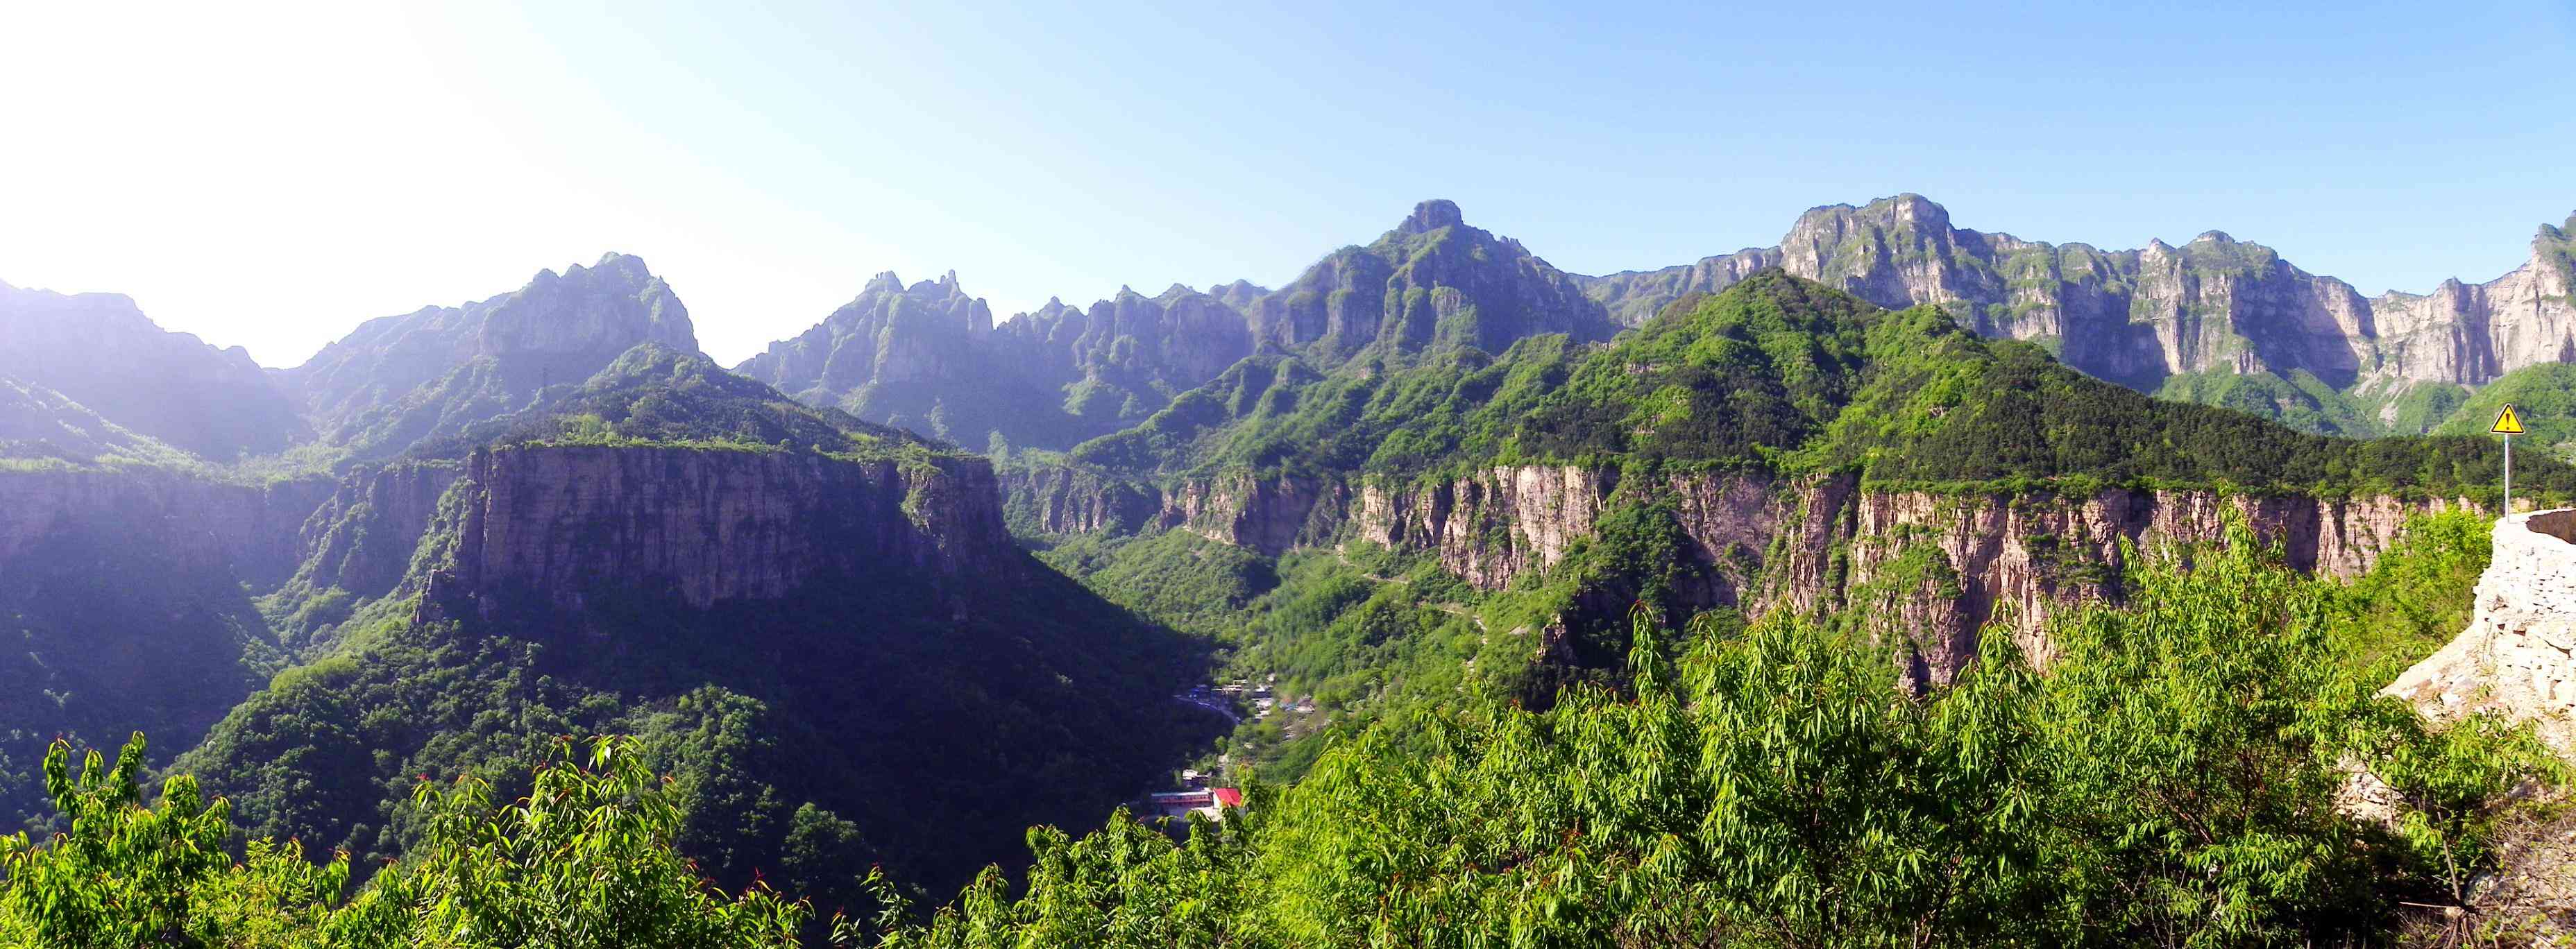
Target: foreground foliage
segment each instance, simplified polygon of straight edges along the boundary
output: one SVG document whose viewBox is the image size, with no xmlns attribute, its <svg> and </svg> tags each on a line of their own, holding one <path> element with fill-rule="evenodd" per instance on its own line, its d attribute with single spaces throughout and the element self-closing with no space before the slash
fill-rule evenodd
<svg viewBox="0 0 2576 949">
<path fill-rule="evenodd" d="M 39 847 L 20 834 L 0 842 L 9 881 L 0 896 L 0 942 L 47 947 L 210 946 L 460 947 L 794 946 L 806 908 L 758 885 L 732 896 L 714 890 L 672 846 L 680 814 L 631 741 L 601 739 L 584 749 L 562 742 L 563 760 L 538 770 L 529 797 L 495 809 L 487 784 L 470 778 L 444 788 L 423 782 L 414 798 L 429 830 L 419 846 L 343 900 L 351 869 L 345 853 L 317 866 L 293 843 L 254 842 L 238 864 L 225 855 L 228 805 L 204 800 L 191 776 L 171 777 L 157 806 L 143 807 L 138 782 L 144 742 L 138 734 L 110 767 L 93 751 L 75 776 L 66 746 L 57 744 L 45 762 L 46 779 L 70 829 Z"/>
<path fill-rule="evenodd" d="M 2561 770 L 2526 734 L 2480 718 L 2440 727 L 2375 692 L 2351 625 L 2388 619 L 2348 608 L 2353 589 L 2300 577 L 2237 525 L 2225 547 L 2136 559 L 2127 607 L 2086 609 L 2053 622 L 2044 672 L 1998 631 L 1955 686 L 1918 698 L 1899 688 L 1890 647 L 1855 632 L 1874 626 L 1774 614 L 1747 626 L 1713 613 L 1674 636 L 1641 611 L 1620 679 L 1572 686 L 1544 713 L 1478 700 L 1400 708 L 1325 750 L 1299 785 L 1249 788 L 1249 806 L 1220 824 L 1194 818 L 1183 841 L 1123 817 L 1084 837 L 1036 828 L 1024 886 L 990 868 L 949 905 L 918 921 L 874 874 L 883 946 L 1531 946 L 2258 945 L 2383 943 L 2405 922 L 2405 904 L 2458 905 L 2490 856 L 2500 794 Z M 859 925 L 818 923 L 806 906 L 757 884 L 737 896 L 717 891 L 674 849 L 682 814 L 633 741 L 603 741 L 539 769 L 527 798 L 497 809 L 482 781 L 420 786 L 412 800 L 419 843 L 352 892 L 346 856 L 315 864 L 293 843 L 253 842 L 238 862 L 224 853 L 229 811 L 181 775 L 144 808 L 139 738 L 110 767 L 95 755 L 75 774 L 61 745 L 43 767 L 66 831 L 48 842 L 7 839 L 0 942 L 54 946 L 764 946 L 862 939 Z M 2401 803 L 2387 821 L 2348 812 L 2343 790 L 2365 768 Z M 2463 548 L 2466 539 L 2426 535 L 2427 550 Z"/>
<path fill-rule="evenodd" d="M 1768 618 L 1733 636 L 1706 630 L 1671 659 L 1641 618 L 1624 688 L 1576 687 L 1546 714 L 1494 707 L 1408 713 L 1328 751 L 1299 786 L 1254 797 L 1249 814 L 1175 844 L 1125 822 L 1077 841 L 1041 832 L 1024 896 L 991 873 L 925 926 L 896 934 L 894 945 L 2046 945 L 2092 943 L 2213 946 L 2377 941 L 2399 921 L 2400 901 L 2447 903 L 2481 859 L 2489 804 L 2506 787 L 2554 768 L 2530 739 L 2483 721 L 2437 729 L 2348 669 L 2324 589 L 2280 565 L 2240 528 L 2225 550 L 2198 551 L 2193 572 L 2160 558 L 2133 577 L 2132 608 L 2087 610 L 2052 626 L 2056 657 L 2042 675 L 2004 635 L 1987 636 L 1979 662 L 1958 686 L 1921 701 L 1902 697 L 1884 652 L 1801 618 Z M 2365 764 L 2404 798 L 2409 813 L 2391 825 L 2349 816 L 2336 805 L 2352 761 Z"/>
</svg>

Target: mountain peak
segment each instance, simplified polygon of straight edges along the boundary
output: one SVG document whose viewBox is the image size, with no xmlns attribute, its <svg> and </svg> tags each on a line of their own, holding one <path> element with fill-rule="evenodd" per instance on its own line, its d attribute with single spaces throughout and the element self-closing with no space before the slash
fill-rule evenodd
<svg viewBox="0 0 2576 949">
<path fill-rule="evenodd" d="M 2211 242 L 2222 244 L 2231 244 L 2236 243 L 2235 239 L 2224 231 L 2216 230 L 2210 230 L 2201 233 L 2194 238 L 2192 243 Z"/>
<path fill-rule="evenodd" d="M 1452 201 L 1445 199 L 1429 199 L 1417 204 L 1408 218 L 1398 229 L 1407 233 L 1428 233 L 1443 227 L 1463 225 L 1463 216 L 1458 206 Z"/>
<path fill-rule="evenodd" d="M 1890 206 L 1899 220 L 1948 226 L 1950 218 L 1946 209 L 1941 205 L 1919 194 L 1907 192 L 1882 200 Z"/>
<path fill-rule="evenodd" d="M 870 291 L 899 292 L 904 288 L 904 284 L 896 273 L 890 270 L 880 272 L 871 277 L 863 287 L 863 292 Z"/>
</svg>

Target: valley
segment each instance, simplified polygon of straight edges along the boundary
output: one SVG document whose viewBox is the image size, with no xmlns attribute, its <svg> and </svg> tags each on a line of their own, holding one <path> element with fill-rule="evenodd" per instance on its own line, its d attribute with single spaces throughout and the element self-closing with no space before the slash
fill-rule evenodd
<svg viewBox="0 0 2576 949">
<path fill-rule="evenodd" d="M 2386 899 L 2434 893 L 2433 856 L 2468 853 L 2491 795 L 2547 769 L 2508 731 L 2432 724 L 2366 696 L 2458 634 L 2487 553 L 2502 453 L 2467 423 L 2511 399 L 2551 448 L 2568 419 L 2566 233 L 2544 226 L 2528 263 L 2493 283 L 2371 299 L 2225 235 L 2114 253 L 1953 228 L 1938 204 L 1909 195 L 1808 211 L 1777 247 L 1597 278 L 1567 273 L 1436 199 L 1272 290 L 1244 281 L 997 318 L 957 282 L 876 277 L 815 326 L 727 370 L 705 354 L 678 291 L 636 257 L 614 253 L 480 301 L 373 319 L 291 370 L 158 328 L 122 297 L 0 290 L 0 615 L 25 647 L 0 660 L 0 811 L 38 840 L 72 830 L 62 759 L 145 733 L 126 773 L 179 776 L 221 801 L 228 840 L 293 841 L 364 893 L 387 892 L 457 839 L 448 786 L 540 807 L 548 782 L 656 775 L 656 845 L 722 892 L 793 894 L 796 939 L 885 914 L 881 935 L 960 945 L 967 925 L 1054 945 L 1099 915 L 1154 934 L 1118 944 L 1323 943 L 1348 920 L 1397 942 L 1472 918 L 1487 938 L 1577 904 L 1570 945 L 1887 933 L 1911 913 L 1959 939 L 2117 941 L 2232 899 L 2210 932 L 2356 936 L 2399 924 Z M 2320 811 L 2349 761 L 2368 761 L 2440 829 L 2401 839 Z M 1148 827 L 1116 814 L 1188 769 L 1247 795 L 1221 822 Z M 2544 450 L 2516 465 L 2516 502 L 2550 508 L 2576 501 L 2576 467 Z M 2297 840 L 2306 890 L 2225 863 L 2266 840 Z M 2111 801 L 2225 800 L 2232 831 Z M 1729 923 L 1657 910 L 1687 893 Z M 2083 880 L 2057 914 L 2038 879 Z M 2125 886 L 2173 896 L 2122 916 Z M 2242 770 L 2190 771 L 2199 755 L 2236 755 Z"/>
</svg>

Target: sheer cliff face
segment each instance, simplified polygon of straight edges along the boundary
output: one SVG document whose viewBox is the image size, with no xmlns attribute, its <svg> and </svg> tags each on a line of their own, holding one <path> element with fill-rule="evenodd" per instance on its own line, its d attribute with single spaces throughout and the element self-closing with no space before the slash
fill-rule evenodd
<svg viewBox="0 0 2576 949">
<path fill-rule="evenodd" d="M 1940 304 L 1980 334 L 2038 341 L 2056 348 L 2068 364 L 2102 378 L 2149 390 L 2171 375 L 2207 371 L 2311 373 L 2335 388 L 2433 383 L 2480 385 L 2518 367 L 2576 357 L 2576 263 L 2571 263 L 2569 227 L 2542 227 L 2523 266 L 2483 285 L 2449 282 L 2426 295 L 2394 293 L 2367 299 L 2346 282 L 2301 271 L 2268 248 L 2212 231 L 2178 247 L 2155 241 L 2138 250 L 2103 251 L 2084 244 L 2055 245 L 1954 227 L 1945 209 L 1917 195 L 1902 195 L 1861 206 L 1835 205 L 1807 211 L 1773 249 L 1750 250 L 1688 266 L 1586 279 L 1587 291 L 1632 325 L 1688 292 L 1712 292 L 1743 278 L 1746 265 L 1771 263 L 1888 307 Z"/>
<path fill-rule="evenodd" d="M 282 450 L 305 432 L 292 404 L 242 348 L 219 349 L 190 334 L 165 331 L 142 313 L 131 299 L 119 294 L 62 294 L 0 285 L 0 375 L 52 390 L 126 429 L 219 461 Z"/>
<path fill-rule="evenodd" d="M 566 610 L 579 610 L 586 595 L 606 586 L 658 589 L 700 609 L 729 601 L 781 599 L 813 582 L 853 578 L 890 568 L 956 585 L 948 595 L 1010 566 L 1016 550 L 1003 527 L 993 473 L 981 459 L 949 458 L 918 462 L 844 461 L 807 453 L 711 451 L 680 448 L 518 447 L 479 452 L 469 460 L 454 497 L 450 561 L 429 578 L 427 602 L 451 610 L 461 596 L 490 608 L 486 594 L 529 591 Z"/>
<path fill-rule="evenodd" d="M 697 352 L 693 325 L 682 301 L 636 257 L 610 253 L 592 266 L 543 271 L 516 292 L 456 307 L 430 307 L 408 314 L 371 320 L 280 377 L 326 440 L 344 443 L 374 442 L 398 428 L 405 437 L 382 447 L 396 452 L 431 429 L 448 430 L 518 407 L 543 386 L 579 383 L 637 344 L 654 343 L 682 352 Z"/>
<path fill-rule="evenodd" d="M 177 473 L 154 471 L 39 471 L 0 474 L 0 564 L 30 554 L 55 539 L 78 535 L 121 545 L 148 545 L 197 570 L 234 577 L 260 591 L 272 588 L 294 571 L 299 555 L 298 528 L 332 490 L 332 482 L 315 477 L 254 486 L 219 482 Z"/>
<path fill-rule="evenodd" d="M 1767 477 L 1684 473 L 1650 484 L 1622 484 L 1615 469 L 1515 465 L 1434 483 L 1344 483 L 1335 479 L 1226 477 L 1182 483 L 1165 492 L 1097 478 L 1016 476 L 1010 488 L 1037 517 L 1026 529 L 1056 533 L 1126 528 L 1137 516 L 1103 513 L 1154 506 L 1151 522 L 1272 555 L 1350 538 L 1435 556 L 1445 569 L 1480 589 L 1495 590 L 1559 567 L 1578 541 L 1597 536 L 1603 515 L 1622 491 L 1669 499 L 1688 554 L 1675 593 L 1686 608 L 1833 610 L 1863 596 L 1891 597 L 1907 617 L 1929 681 L 1946 682 L 1976 654 L 1976 633 L 1991 621 L 2001 622 L 2036 656 L 2050 651 L 2038 634 L 2050 614 L 2073 605 L 2120 598 L 2124 540 L 2146 550 L 2167 543 L 2221 541 L 2228 511 L 2242 516 L 2263 541 L 2281 544 L 2290 566 L 2346 577 L 2366 571 L 2412 515 L 2467 506 L 2465 501 L 2222 496 L 2212 492 L 2112 489 L 2091 495 L 1948 495 L 1861 490 L 1847 477 L 1782 484 Z M 1634 591 L 1606 590 L 1588 598 L 1604 617 L 1616 618 Z M 1932 583 L 1918 569 L 1926 561 L 1945 582 Z"/>
</svg>

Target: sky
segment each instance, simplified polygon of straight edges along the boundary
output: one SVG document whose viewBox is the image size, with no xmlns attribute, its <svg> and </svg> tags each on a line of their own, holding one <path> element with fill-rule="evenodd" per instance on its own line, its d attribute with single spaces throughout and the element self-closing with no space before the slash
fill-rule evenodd
<svg viewBox="0 0 2576 949">
<path fill-rule="evenodd" d="M 2219 228 L 2372 293 L 2494 278 L 2523 262 L 2535 227 L 2576 212 L 2575 0 L 2383 4 L 2039 4 L 1962 9 L 1927 3 L 1520 5 L 1338 3 L 1113 5 L 540 3 L 92 4 L 0 0 L 0 280 L 22 287 L 128 293 L 160 324 L 290 367 L 365 319 L 508 293 L 534 275 L 618 251 L 640 255 L 689 305 L 703 348 L 728 365 L 816 322 L 882 270 L 920 281 L 951 269 L 997 313 L 1241 278 L 1276 287 L 1334 248 L 1373 240 L 1425 197 L 1456 199 L 1468 219 L 1580 274 L 1651 268 L 1775 242 L 1804 209 L 1916 191 L 1946 205 L 1958 226 L 2124 249 Z"/>
</svg>

